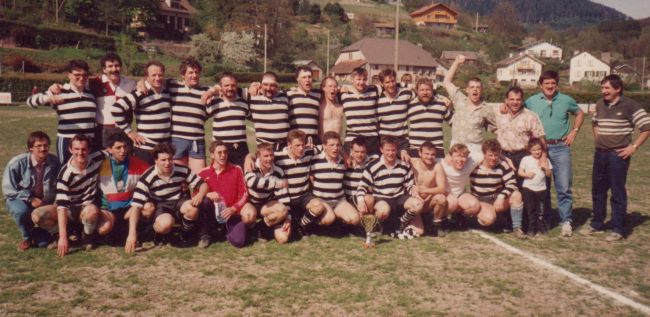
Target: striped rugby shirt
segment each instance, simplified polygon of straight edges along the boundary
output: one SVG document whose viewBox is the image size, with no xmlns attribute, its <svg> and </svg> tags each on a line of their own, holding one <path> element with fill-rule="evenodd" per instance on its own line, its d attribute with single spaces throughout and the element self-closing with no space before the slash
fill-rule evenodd
<svg viewBox="0 0 650 317">
<path fill-rule="evenodd" d="M 160 94 L 154 92 L 149 83 L 145 83 L 149 90 L 146 94 L 136 91 L 117 101 L 113 106 L 112 112 L 117 127 L 121 129 L 127 134 L 131 132 L 131 113 L 135 114 L 138 133 L 146 138 L 146 143 L 138 147 L 145 150 L 152 150 L 154 146 L 160 143 L 169 142 L 170 138 L 171 124 L 171 100 L 169 92 L 166 88 L 162 90 Z"/>
<path fill-rule="evenodd" d="M 262 95 L 252 96 L 249 102 L 249 107 L 251 119 L 254 125 L 257 145 L 264 142 L 273 144 L 286 142 L 287 134 L 290 129 L 289 116 L 289 106 L 287 97 L 284 93 L 280 93 L 271 100 Z"/>
<path fill-rule="evenodd" d="M 201 100 L 202 94 L 208 90 L 208 86 L 203 86 L 189 87 L 176 80 L 167 80 L 167 86 L 171 100 L 171 114 L 172 126 L 171 137 L 189 140 L 203 140 L 205 136 L 204 126 L 207 119 L 207 108 Z"/>
<path fill-rule="evenodd" d="M 181 199 L 184 193 L 182 190 L 183 183 L 187 183 L 191 189 L 196 189 L 203 184 L 203 180 L 195 174 L 191 172 L 188 168 L 180 165 L 174 165 L 171 175 L 166 179 L 160 176 L 157 166 L 155 165 L 148 169 L 139 179 L 132 200 L 132 206 L 134 206 L 142 208 L 147 201 L 151 201 L 157 204 L 164 201 L 173 201 Z"/>
<path fill-rule="evenodd" d="M 518 190 L 517 183 L 514 170 L 504 161 L 501 161 L 495 168 L 491 169 L 481 164 L 474 169 L 470 175 L 470 185 L 472 194 L 478 197 L 497 197 L 508 198 L 513 192 Z"/>
<path fill-rule="evenodd" d="M 311 161 L 310 174 L 312 181 L 312 194 L 316 197 L 323 199 L 323 200 L 336 202 L 344 197 L 343 181 L 346 169 L 342 159 L 340 156 L 337 162 L 329 162 L 324 151 L 319 154 L 314 156 Z"/>
<path fill-rule="evenodd" d="M 78 134 L 82 134 L 90 137 L 94 137 L 97 113 L 97 107 L 95 98 L 90 90 L 85 89 L 81 92 L 74 91 L 70 84 L 64 84 L 58 97 L 63 98 L 63 103 L 51 106 L 56 112 L 58 117 L 57 134 L 58 137 L 71 138 Z M 52 95 L 48 92 L 32 95 L 27 99 L 27 103 L 30 107 L 35 108 L 48 104 Z"/>
<path fill-rule="evenodd" d="M 249 198 L 249 202 L 256 205 L 262 205 L 274 200 L 276 200 L 288 206 L 290 202 L 287 189 L 281 186 L 285 178 L 282 170 L 278 167 L 274 165 L 271 171 L 264 175 L 259 167 L 256 163 L 254 170 L 250 171 L 245 174 L 245 180 L 248 190 Z"/>
<path fill-rule="evenodd" d="M 239 97 L 231 101 L 219 98 L 213 99 L 209 107 L 208 112 L 209 116 L 213 119 L 212 125 L 213 139 L 219 139 L 226 143 L 238 143 L 247 141 L 246 120 L 249 115 L 249 107 L 247 101 Z"/>
<path fill-rule="evenodd" d="M 357 193 L 358 186 L 362 178 L 365 167 L 372 161 L 377 159 L 379 157 L 376 155 L 370 155 L 372 156 L 367 156 L 363 164 L 359 165 L 355 165 L 356 163 L 352 162 L 353 166 L 348 167 L 345 172 L 343 181 L 344 189 L 345 194 L 348 199 L 352 199 Z"/>
<path fill-rule="evenodd" d="M 88 85 L 91 91 L 95 96 L 98 109 L 96 122 L 100 125 L 114 125 L 115 123 L 111 112 L 112 110 L 112 105 L 119 99 L 132 92 L 136 87 L 136 82 L 126 77 L 120 76 L 120 81 L 117 86 L 113 84 L 105 74 L 100 77 L 93 77 L 89 78 Z"/>
<path fill-rule="evenodd" d="M 341 102 L 346 122 L 346 133 L 345 142 L 351 142 L 357 137 L 361 136 L 368 137 L 377 137 L 377 108 L 378 92 L 375 86 L 368 86 L 363 93 L 350 92 L 341 94 Z"/>
<path fill-rule="evenodd" d="M 357 195 L 358 198 L 370 193 L 377 198 L 396 198 L 404 194 L 408 194 L 414 185 L 414 179 L 411 167 L 400 160 L 396 159 L 395 164 L 391 169 L 386 165 L 383 155 L 380 158 L 369 163 L 364 170 L 362 178 L 358 186 Z"/>
<path fill-rule="evenodd" d="M 275 159 L 275 165 L 280 168 L 281 168 L 289 184 L 288 187 L 289 197 L 293 200 L 298 198 L 307 193 L 309 189 L 309 179 L 310 165 L 312 158 L 315 154 L 314 149 L 305 149 L 303 156 L 298 159 L 294 159 L 289 156 L 287 146 L 281 151 L 274 153 Z"/>
<path fill-rule="evenodd" d="M 318 136 L 319 114 L 321 94 L 321 91 L 317 89 L 313 89 L 307 93 L 298 88 L 294 90 L 290 90 L 286 92 L 289 102 L 289 117 L 291 129 L 299 129 L 306 133 L 308 138 Z"/>
<path fill-rule="evenodd" d="M 406 137 L 408 133 L 408 109 L 410 101 L 414 98 L 414 94 L 411 90 L 403 89 L 399 89 L 394 99 L 389 97 L 385 93 L 380 96 L 377 103 L 377 107 L 378 127 L 379 135 L 383 136 Z"/>
<path fill-rule="evenodd" d="M 410 149 L 419 149 L 424 142 L 429 141 L 435 145 L 439 152 L 444 149 L 443 121 L 451 119 L 451 112 L 444 102 L 437 97 L 439 96 L 434 96 L 431 104 L 425 105 L 417 98 L 412 100 L 409 106 L 408 115 L 409 133 L 408 133 Z"/>
<path fill-rule="evenodd" d="M 97 196 L 99 172 L 106 154 L 100 151 L 90 153 L 87 159 L 87 165 L 85 170 L 81 171 L 76 168 L 72 165 L 72 160 L 68 161 L 60 170 L 57 179 L 55 204 L 60 208 L 66 209 L 82 207 L 96 202 Z"/>
<path fill-rule="evenodd" d="M 598 128 L 598 135 L 595 139 L 595 147 L 601 149 L 612 149 L 621 148 L 629 145 L 632 141 L 632 135 L 636 126 L 641 132 L 650 130 L 650 118 L 644 109 L 634 100 L 625 96 L 621 96 L 618 102 L 612 105 L 608 104 L 602 99 L 597 102 L 596 109 L 596 113 L 593 118 L 593 126 Z"/>
</svg>

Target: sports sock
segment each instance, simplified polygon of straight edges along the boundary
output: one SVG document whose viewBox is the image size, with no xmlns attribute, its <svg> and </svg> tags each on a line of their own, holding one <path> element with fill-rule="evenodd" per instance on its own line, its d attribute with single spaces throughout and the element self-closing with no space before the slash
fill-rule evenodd
<svg viewBox="0 0 650 317">
<path fill-rule="evenodd" d="M 416 215 L 415 211 L 407 210 L 405 212 L 400 219 L 400 223 L 399 230 L 401 231 L 405 229 L 411 222 Z"/>
<path fill-rule="evenodd" d="M 521 205 L 516 207 L 511 205 L 510 212 L 511 217 L 512 221 L 512 225 L 513 229 L 517 229 L 522 227 L 523 209 L 523 205 Z"/>
<path fill-rule="evenodd" d="M 313 223 L 318 216 L 315 215 L 309 210 L 306 211 L 300 222 L 300 226 L 305 227 L 307 227 L 309 224 Z"/>
<path fill-rule="evenodd" d="M 83 231 L 86 235 L 90 235 L 95 231 L 96 227 L 96 222 L 91 222 L 87 220 L 82 220 L 83 230 Z"/>
<path fill-rule="evenodd" d="M 189 220 L 184 217 L 182 217 L 181 226 L 181 231 L 184 232 L 188 232 L 192 231 L 195 227 L 198 221 L 194 220 Z"/>
</svg>

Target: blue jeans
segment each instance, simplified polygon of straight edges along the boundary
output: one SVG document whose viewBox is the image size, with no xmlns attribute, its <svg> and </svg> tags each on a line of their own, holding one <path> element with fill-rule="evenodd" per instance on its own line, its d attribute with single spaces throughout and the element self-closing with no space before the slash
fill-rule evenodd
<svg viewBox="0 0 650 317">
<path fill-rule="evenodd" d="M 606 211 L 607 193 L 611 188 L 611 197 L 610 201 L 612 212 L 611 221 L 613 231 L 622 235 L 624 234 L 624 228 L 626 219 L 627 207 L 626 179 L 630 162 L 630 158 L 624 159 L 618 156 L 617 152 L 613 150 L 610 151 L 597 149 L 594 156 L 592 180 L 592 189 L 593 217 L 591 223 L 592 228 L 598 230 L 602 230 L 606 216 Z"/>
<path fill-rule="evenodd" d="M 33 224 L 31 218 L 31 213 L 33 209 L 29 204 L 24 201 L 19 199 L 5 199 L 6 206 L 10 214 L 13 218 L 22 234 L 22 239 L 26 240 L 30 239 L 30 233 L 33 227 Z"/>
<path fill-rule="evenodd" d="M 571 222 L 572 218 L 573 197 L 572 196 L 572 164 L 570 147 L 562 142 L 557 144 L 548 145 L 548 154 L 552 167 L 553 178 L 557 197 L 557 203 L 560 219 L 560 223 Z M 550 178 L 547 177 L 547 187 L 546 196 L 544 200 L 545 209 L 545 213 L 548 217 L 551 209 L 551 203 Z"/>
</svg>

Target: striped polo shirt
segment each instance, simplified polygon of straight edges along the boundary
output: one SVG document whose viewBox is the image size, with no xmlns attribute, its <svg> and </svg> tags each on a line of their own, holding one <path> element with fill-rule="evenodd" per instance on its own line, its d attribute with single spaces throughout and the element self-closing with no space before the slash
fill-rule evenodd
<svg viewBox="0 0 650 317">
<path fill-rule="evenodd" d="M 118 85 L 114 85 L 104 73 L 101 77 L 93 77 L 89 78 L 88 85 L 92 93 L 95 96 L 98 109 L 97 114 L 97 123 L 100 125 L 114 125 L 115 123 L 111 112 L 112 110 L 112 106 L 116 101 L 130 93 L 136 88 L 136 82 L 126 77 L 120 76 L 120 81 Z"/>
<path fill-rule="evenodd" d="M 307 137 L 314 137 L 318 136 L 319 114 L 321 94 L 321 91 L 317 89 L 313 89 L 307 93 L 306 93 L 299 89 L 286 91 L 289 102 L 289 116 L 291 129 L 297 129 L 301 130 L 307 134 Z"/>
<path fill-rule="evenodd" d="M 238 98 L 230 101 L 219 98 L 214 98 L 209 106 L 208 113 L 213 120 L 212 125 L 213 139 L 218 139 L 226 143 L 238 143 L 247 141 L 246 132 L 246 119 L 249 113 L 248 104 L 244 99 Z"/>
<path fill-rule="evenodd" d="M 595 138 L 595 147 L 599 149 L 612 149 L 621 148 L 629 145 L 632 141 L 632 135 L 636 126 L 641 132 L 650 130 L 650 118 L 646 112 L 639 103 L 630 98 L 622 95 L 616 104 L 611 105 L 607 103 L 602 99 L 597 102 L 596 107 L 596 113 L 593 118 L 593 125 L 598 128 L 598 137 Z"/>
<path fill-rule="evenodd" d="M 261 95 L 251 97 L 249 101 L 250 118 L 254 125 L 257 144 L 264 143 L 269 143 L 273 144 L 286 142 L 287 133 L 290 129 L 289 116 L 289 106 L 287 97 L 284 93 L 280 93 L 271 100 Z"/>
<path fill-rule="evenodd" d="M 52 105 L 52 108 L 56 111 L 58 119 L 57 134 L 58 137 L 71 138 L 78 134 L 82 134 L 93 138 L 95 132 L 97 112 L 97 107 L 94 95 L 89 90 L 85 89 L 81 92 L 74 91 L 70 84 L 64 84 L 58 97 L 62 98 L 63 102 L 58 105 Z M 52 96 L 49 92 L 32 95 L 27 99 L 27 103 L 30 107 L 35 108 L 48 104 Z"/>
<path fill-rule="evenodd" d="M 408 110 L 409 104 L 414 95 L 412 91 L 404 89 L 400 89 L 395 97 L 396 98 L 391 98 L 384 93 L 379 98 L 377 104 L 377 111 L 379 135 L 383 136 L 406 137 L 408 133 Z"/>
<path fill-rule="evenodd" d="M 171 98 L 172 126 L 171 137 L 189 140 L 202 140 L 206 137 L 204 128 L 207 117 L 207 108 L 201 100 L 202 94 L 208 90 L 208 86 L 189 87 L 176 80 L 167 80 L 167 87 Z"/>
<path fill-rule="evenodd" d="M 363 164 L 357 166 L 353 161 L 353 165 L 347 168 L 344 175 L 343 186 L 344 184 L 344 193 L 348 199 L 352 199 L 357 193 L 358 186 L 362 179 L 364 170 L 368 164 L 370 162 L 378 158 L 377 154 L 366 157 L 366 158 Z"/>
<path fill-rule="evenodd" d="M 159 93 L 155 93 L 148 83 L 145 83 L 149 89 L 146 94 L 136 91 L 117 101 L 113 106 L 112 113 L 116 123 L 116 126 L 128 134 L 132 131 L 131 127 L 132 113 L 135 115 L 137 128 L 138 133 L 146 138 L 146 143 L 138 147 L 145 150 L 152 150 L 154 146 L 160 143 L 169 142 L 171 129 L 171 98 L 168 90 L 164 89 Z"/>
<path fill-rule="evenodd" d="M 202 179 L 192 172 L 186 167 L 179 165 L 174 165 L 171 175 L 167 178 L 164 178 L 159 175 L 158 167 L 154 165 L 148 169 L 139 179 L 133 196 L 132 205 L 138 207 L 142 208 L 147 201 L 158 203 L 166 201 L 173 201 L 181 199 L 185 193 L 182 191 L 184 183 L 189 185 L 190 189 L 196 189 L 203 183 Z"/>
<path fill-rule="evenodd" d="M 451 119 L 451 112 L 444 102 L 437 99 L 437 96 L 433 96 L 434 100 L 429 104 L 425 105 L 417 98 L 412 100 L 409 106 L 408 115 L 409 133 L 408 133 L 410 149 L 419 149 L 424 142 L 429 141 L 435 145 L 439 152 L 444 149 L 443 121 Z"/>
<path fill-rule="evenodd" d="M 375 86 L 368 86 L 363 93 L 349 92 L 341 94 L 341 102 L 346 122 L 346 133 L 345 142 L 351 142 L 355 138 L 360 136 L 369 137 L 377 137 L 377 108 L 378 92 Z"/>
<path fill-rule="evenodd" d="M 323 200 L 335 202 L 343 198 L 344 196 L 343 182 L 346 169 L 342 159 L 340 156 L 337 162 L 329 162 L 324 151 L 319 154 L 314 156 L 311 161 L 310 176 L 312 179 L 312 194 L 316 197 L 323 199 Z"/>
<path fill-rule="evenodd" d="M 358 186 L 357 197 L 362 197 L 370 193 L 376 198 L 396 198 L 404 194 L 408 194 L 414 184 L 414 179 L 411 167 L 400 160 L 396 159 L 395 164 L 391 167 L 387 167 L 383 155 L 380 158 L 369 163 L 364 170 L 362 178 Z"/>
<path fill-rule="evenodd" d="M 55 203 L 60 208 L 76 208 L 85 206 L 89 204 L 96 203 L 97 195 L 99 173 L 105 154 L 99 150 L 90 154 L 87 159 L 87 165 L 85 170 L 79 170 L 72 165 L 72 160 L 68 161 L 60 170 L 57 178 Z"/>
<path fill-rule="evenodd" d="M 245 179 L 248 190 L 249 198 L 249 202 L 256 205 L 262 205 L 274 200 L 278 201 L 286 205 L 290 202 L 287 189 L 281 186 L 285 178 L 282 170 L 278 167 L 274 165 L 272 170 L 264 175 L 257 164 L 253 170 L 245 173 Z"/>
<path fill-rule="evenodd" d="M 309 179 L 310 165 L 312 158 L 315 154 L 313 149 L 305 149 L 304 154 L 301 158 L 295 159 L 291 158 L 288 153 L 288 148 L 285 147 L 283 150 L 275 153 L 275 165 L 282 170 L 289 184 L 288 189 L 290 198 L 294 200 L 307 193 L 309 189 Z"/>
<path fill-rule="evenodd" d="M 472 172 L 470 175 L 470 185 L 472 194 L 478 197 L 499 197 L 508 198 L 513 192 L 518 190 L 514 171 L 505 161 L 501 161 L 496 167 L 492 169 L 484 166 L 483 164 L 478 165 Z"/>
</svg>

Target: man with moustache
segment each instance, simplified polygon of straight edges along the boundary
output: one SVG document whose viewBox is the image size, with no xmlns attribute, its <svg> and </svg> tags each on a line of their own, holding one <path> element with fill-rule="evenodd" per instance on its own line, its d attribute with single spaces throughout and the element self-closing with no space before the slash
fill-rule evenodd
<svg viewBox="0 0 650 317">
<path fill-rule="evenodd" d="M 631 157 L 646 140 L 650 135 L 650 118 L 640 104 L 623 94 L 624 87 L 621 78 L 617 75 L 607 75 L 601 82 L 601 88 L 602 98 L 596 103 L 596 111 L 593 118 L 593 128 L 595 148 L 592 177 L 592 187 L 593 217 L 590 225 L 584 226 L 580 231 L 584 236 L 603 231 L 606 214 L 607 191 L 611 189 L 611 217 L 612 231 L 605 239 L 610 242 L 619 241 L 624 239 L 627 210 L 627 198 L 626 183 Z M 632 141 L 634 128 L 640 129 L 640 135 Z"/>
<path fill-rule="evenodd" d="M 18 251 L 24 251 L 35 244 L 39 247 L 45 247 L 48 242 L 48 234 L 39 228 L 34 228 L 34 223 L 38 223 L 39 219 L 32 214 L 35 209 L 45 207 L 55 209 L 54 205 L 56 180 L 59 169 L 58 159 L 54 155 L 49 154 L 50 140 L 48 135 L 41 131 L 33 131 L 27 139 L 27 147 L 28 151 L 12 158 L 7 164 L 4 171 L 2 183 L 2 190 L 5 197 L 6 208 L 21 232 L 22 238 L 17 247 Z"/>
<path fill-rule="evenodd" d="M 274 145 L 274 151 L 280 151 L 287 145 L 287 135 L 290 129 L 289 114 L 289 102 L 285 93 L 279 91 L 278 78 L 276 74 L 272 72 L 268 72 L 262 75 L 261 88 L 261 94 L 252 96 L 249 101 L 250 119 L 253 123 L 255 130 L 256 143 L 270 143 Z"/>
</svg>

